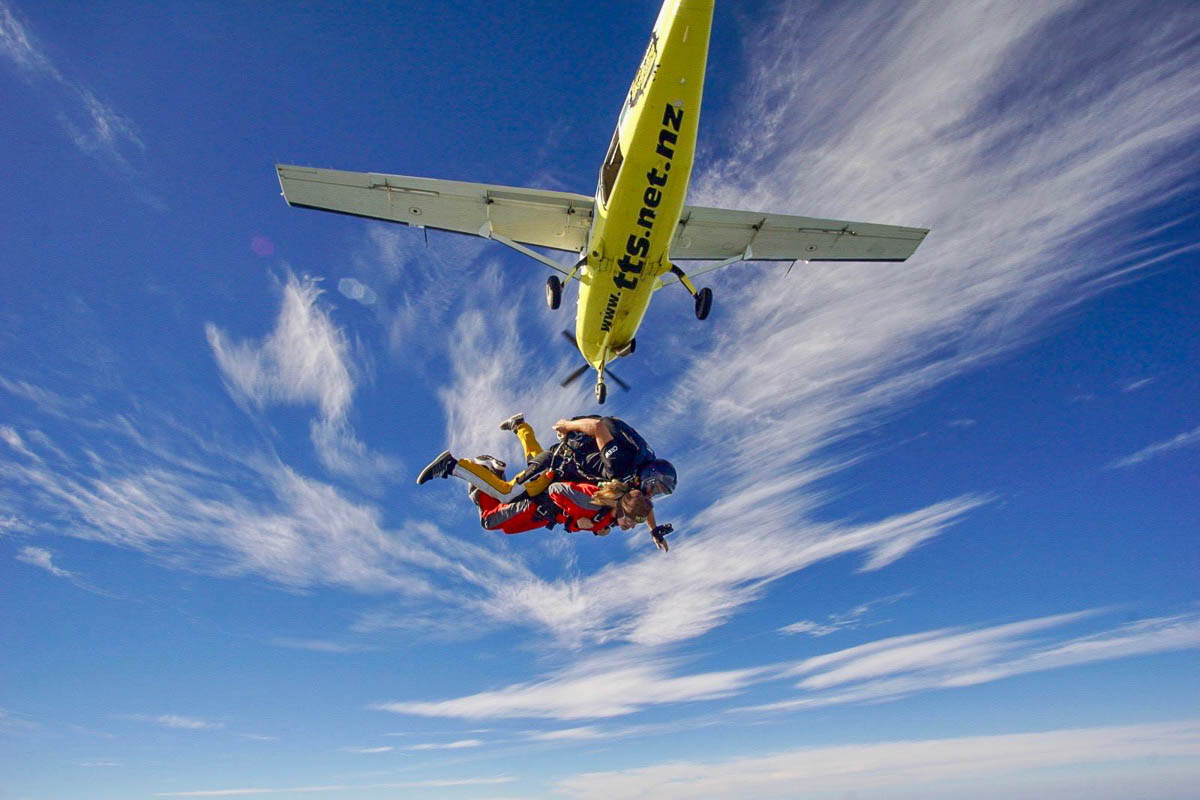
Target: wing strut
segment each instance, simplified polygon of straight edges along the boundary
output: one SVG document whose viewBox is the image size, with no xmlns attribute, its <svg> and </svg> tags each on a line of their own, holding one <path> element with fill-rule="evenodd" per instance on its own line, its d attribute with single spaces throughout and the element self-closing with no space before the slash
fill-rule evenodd
<svg viewBox="0 0 1200 800">
<path fill-rule="evenodd" d="M 539 261 L 554 270 L 564 275 L 570 275 L 574 272 L 569 272 L 560 264 L 552 259 L 537 252 L 528 247 L 505 236 L 494 232 L 489 219 L 479 231 L 481 237 L 496 241 Z"/>
<path fill-rule="evenodd" d="M 747 246 L 743 252 L 719 262 L 703 267 L 687 274 L 690 278 L 707 273 L 741 261 L 748 261 L 753 259 L 753 251 L 751 246 Z M 683 271 L 672 265 L 671 272 L 676 274 L 676 278 L 668 278 L 664 275 L 660 279 L 661 283 L 655 286 L 655 290 L 675 282 L 683 282 L 677 275 Z"/>
</svg>

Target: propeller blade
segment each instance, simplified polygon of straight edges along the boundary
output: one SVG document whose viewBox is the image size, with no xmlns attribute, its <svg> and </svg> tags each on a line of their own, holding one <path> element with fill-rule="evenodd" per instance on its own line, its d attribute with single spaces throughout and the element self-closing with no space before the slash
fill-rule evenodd
<svg viewBox="0 0 1200 800">
<path fill-rule="evenodd" d="M 606 376 L 613 381 L 625 391 L 629 391 L 630 386 L 610 370 L 606 370 Z"/>
<path fill-rule="evenodd" d="M 590 369 L 590 365 L 585 363 L 571 373 L 561 382 L 560 386 L 565 387 L 569 385 L 579 378 L 584 372 Z"/>
<path fill-rule="evenodd" d="M 568 386 L 576 380 L 586 371 L 591 368 L 589 364 L 585 364 L 571 373 L 560 385 L 564 387 Z M 606 370 L 606 376 L 611 379 L 625 391 L 629 391 L 629 385 L 611 371 Z M 564 330 L 560 333 L 566 339 L 578 350 L 578 346 L 576 338 L 569 330 Z"/>
</svg>

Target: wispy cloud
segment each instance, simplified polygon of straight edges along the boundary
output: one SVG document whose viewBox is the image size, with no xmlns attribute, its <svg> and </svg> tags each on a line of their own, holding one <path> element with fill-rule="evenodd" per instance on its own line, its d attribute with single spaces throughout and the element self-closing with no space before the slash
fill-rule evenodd
<svg viewBox="0 0 1200 800">
<path fill-rule="evenodd" d="M 1200 647 L 1200 614 L 1145 619 L 1095 634 L 1051 642 L 1030 638 L 1032 634 L 1078 622 L 1098 612 L 1082 612 L 1034 619 L 974 630 L 937 630 L 885 639 L 805 660 L 786 669 L 785 675 L 804 676 L 795 686 L 803 692 L 796 698 L 746 709 L 780 711 L 899 698 L 920 691 L 961 687 L 986 683 L 1021 674 L 1135 656 Z"/>
<path fill-rule="evenodd" d="M 54 563 L 54 556 L 52 552 L 44 548 L 24 545 L 15 558 L 19 561 L 37 567 L 54 576 L 68 581 L 79 589 L 104 597 L 113 598 L 111 594 L 92 585 L 75 573 L 59 566 Z M 4 526 L 0 521 L 0 531 Z"/>
<path fill-rule="evenodd" d="M 0 51 L 34 87 L 50 89 L 40 97 L 49 98 L 59 123 L 77 149 L 94 160 L 104 169 L 128 181 L 134 188 L 139 200 L 162 212 L 167 207 L 162 198 L 146 189 L 134 161 L 147 150 L 136 125 L 131 119 L 97 96 L 93 90 L 63 73 L 41 47 L 36 38 L 11 5 L 0 1 Z"/>
<path fill-rule="evenodd" d="M 637 656 L 623 655 L 598 657 L 573 665 L 562 674 L 542 681 L 512 685 L 451 700 L 426 702 L 396 701 L 376 704 L 371 708 L 411 715 L 473 719 L 521 717 L 562 719 L 603 718 L 629 714 L 653 705 L 709 700 L 733 696 L 761 675 L 761 669 L 732 670 L 681 676 L 670 675 L 672 663 L 638 651 Z"/>
<path fill-rule="evenodd" d="M 209 343 L 222 375 L 233 393 L 259 408 L 274 404 L 316 405 L 324 419 L 337 420 L 344 417 L 350 405 L 355 386 L 349 340 L 331 319 L 328 310 L 319 304 L 321 290 L 313 278 L 300 279 L 289 273 L 281 290 L 282 300 L 274 330 L 261 341 L 230 342 L 225 333 L 211 323 L 206 328 Z"/>
<path fill-rule="evenodd" d="M 21 549 L 17 556 L 17 560 L 40 568 L 57 577 L 68 579 L 74 579 L 74 574 L 53 564 L 53 557 L 50 551 L 42 548 L 27 546 Z"/>
<path fill-rule="evenodd" d="M 779 631 L 786 634 L 805 634 L 816 637 L 822 637 L 842 630 L 862 627 L 872 610 L 882 605 L 890 605 L 911 594 L 910 592 L 899 594 L 860 604 L 845 612 L 830 615 L 825 622 L 821 623 L 804 620 L 781 627 Z"/>
<path fill-rule="evenodd" d="M 605 738 L 607 734 L 602 730 L 594 726 L 577 726 L 575 727 L 530 733 L 526 737 L 534 741 L 584 741 Z"/>
<path fill-rule="evenodd" d="M 535 622 L 553 631 L 564 644 L 622 639 L 649 646 L 690 639 L 714 628 L 760 595 L 766 583 L 830 558 L 858 551 L 867 554 L 862 570 L 881 569 L 943 532 L 966 513 L 987 501 L 981 497 L 963 497 L 872 523 L 854 526 L 802 521 L 807 498 L 788 496 L 804 484 L 807 474 L 772 481 L 722 498 L 689 522 L 686 542 L 672 549 L 669 562 L 652 552 L 629 563 L 614 563 L 587 577 L 547 581 L 531 578 L 494 589 L 504 602 L 481 611 L 506 620 Z"/>
<path fill-rule="evenodd" d="M 377 649 L 367 645 L 347 644 L 325 640 L 278 638 L 271 641 L 275 646 L 323 653 L 342 654 L 365 652 Z"/>
<path fill-rule="evenodd" d="M 22 438 L 16 429 L 11 426 L 5 425 L 0 425 L 0 440 L 9 446 L 14 451 L 28 458 L 38 458 L 35 454 L 27 448 Z"/>
<path fill-rule="evenodd" d="M 234 397 L 259 410 L 274 405 L 314 405 L 320 413 L 309 428 L 316 455 L 331 473 L 356 479 L 362 489 L 399 476 L 403 467 L 393 458 L 373 453 L 359 440 L 347 419 L 358 379 L 351 344 L 344 331 L 333 322 L 330 309 L 320 302 L 322 292 L 314 278 L 298 278 L 290 273 L 281 289 L 282 301 L 274 329 L 261 340 L 234 342 L 215 324 L 206 325 L 207 337 L 223 379 Z"/>
<path fill-rule="evenodd" d="M 680 672 L 680 662 L 644 647 L 629 646 L 600 657 L 589 658 L 544 679 L 440 701 L 397 701 L 375 704 L 372 708 L 410 715 L 466 719 L 539 718 L 567 720 L 609 718 L 633 714 L 658 705 L 729 699 L 762 684 L 797 679 L 798 698 L 746 707 L 742 711 L 786 712 L 833 705 L 891 700 L 923 691 L 950 689 L 1000 680 L 1015 675 L 1109 660 L 1200 647 L 1200 613 L 1145 619 L 1073 638 L 1053 635 L 1053 630 L 1076 626 L 1103 613 L 1094 610 L 1042 617 L 989 627 L 941 629 L 886 638 L 794 662 L 779 662 L 739 669 L 692 673 Z M 587 726 L 567 729 L 560 737 L 593 738 L 595 729 Z"/>
<path fill-rule="evenodd" d="M 375 746 L 373 747 L 348 747 L 342 748 L 342 751 L 357 754 L 381 754 L 393 751 L 395 747 L 389 746 Z"/>
<path fill-rule="evenodd" d="M 0 708 L 0 734 L 24 734 L 29 733 L 38 729 L 40 725 L 22 714 L 16 714 L 4 708 Z"/>
<path fill-rule="evenodd" d="M 219 730 L 225 727 L 225 723 L 209 721 L 199 718 L 173 714 L 163 714 L 161 715 L 127 715 L 125 718 L 137 721 L 155 724 L 161 727 L 171 729 L 196 731 L 205 730 Z"/>
<path fill-rule="evenodd" d="M 484 744 L 483 740 L 475 739 L 463 739 L 445 743 L 424 743 L 410 746 L 404 749 L 415 751 L 444 750 L 453 750 L 477 748 Z"/>
<path fill-rule="evenodd" d="M 556 790 L 579 800 L 632 798 L 803 797 L 864 793 L 874 797 L 894 798 L 915 796 L 945 798 L 960 797 L 1064 796 L 1053 791 L 1062 779 L 1049 771 L 1055 768 L 1076 768 L 1067 775 L 1077 792 L 1087 787 L 1086 796 L 1116 799 L 1123 796 L 1184 796 L 1176 793 L 1189 780 L 1200 780 L 1196 759 L 1200 754 L 1200 720 L 941 739 L 897 741 L 795 749 L 766 756 L 732 758 L 719 761 L 679 761 L 620 771 L 583 773 L 558 782 Z M 1172 774 L 1156 767 L 1139 768 L 1137 760 L 1178 759 L 1183 772 Z M 1095 775 L 1079 767 L 1105 766 L 1105 788 L 1100 787 Z M 954 781 L 959 779 L 971 779 L 970 789 Z"/>
<path fill-rule="evenodd" d="M 143 413 L 135 420 L 80 408 L 64 415 L 55 439 L 30 437 L 25 443 L 33 457 L 0 445 L 0 500 L 26 519 L 52 518 L 69 522 L 56 529 L 74 536 L 143 552 L 177 567 L 223 575 L 258 575 L 288 587 L 336 586 L 363 593 L 393 593 L 393 599 L 405 599 L 407 615 L 428 617 L 428 626 L 460 629 L 463 606 L 482 602 L 489 588 L 528 577 L 527 567 L 489 548 L 489 542 L 466 541 L 425 522 L 409 520 L 394 528 L 383 524 L 383 510 L 280 463 L 277 456 L 192 433 L 177 420 Z M 496 623 L 482 616 L 480 627 Z"/>
<path fill-rule="evenodd" d="M 1122 391 L 1126 393 L 1137 391 L 1153 383 L 1155 379 L 1152 377 L 1131 381 L 1122 386 Z"/>
<path fill-rule="evenodd" d="M 1186 447 L 1200 443 L 1200 426 L 1192 430 L 1177 435 L 1171 439 L 1151 444 L 1126 457 L 1113 461 L 1106 467 L 1111 470 L 1125 468 L 1138 465 L 1158 456 Z"/>
<path fill-rule="evenodd" d="M 512 782 L 516 779 L 509 776 L 497 776 L 495 777 L 435 779 L 394 783 L 354 785 L 346 784 L 320 785 L 279 788 L 244 788 L 154 793 L 155 797 L 223 797 L 259 795 L 362 791 L 382 789 L 427 788 L 448 788 L 453 787 L 498 785 Z"/>
</svg>

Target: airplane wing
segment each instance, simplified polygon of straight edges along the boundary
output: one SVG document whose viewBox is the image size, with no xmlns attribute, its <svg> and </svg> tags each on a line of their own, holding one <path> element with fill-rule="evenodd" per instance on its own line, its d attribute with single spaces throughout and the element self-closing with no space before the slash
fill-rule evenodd
<svg viewBox="0 0 1200 800">
<path fill-rule="evenodd" d="M 362 173 L 284 165 L 276 166 L 284 197 L 290 206 L 323 210 L 472 235 L 505 237 L 516 242 L 578 253 L 586 246 L 594 199 L 581 194 L 373 173 Z"/>
<path fill-rule="evenodd" d="M 794 260 L 903 261 L 912 255 L 927 233 L 927 229 L 690 206 L 685 205 L 670 250 L 670 260 L 730 260 L 749 251 L 748 260 Z M 715 266 L 693 271 L 689 275 L 711 271 Z M 663 284 L 675 281 L 668 275 L 664 275 Z"/>
</svg>

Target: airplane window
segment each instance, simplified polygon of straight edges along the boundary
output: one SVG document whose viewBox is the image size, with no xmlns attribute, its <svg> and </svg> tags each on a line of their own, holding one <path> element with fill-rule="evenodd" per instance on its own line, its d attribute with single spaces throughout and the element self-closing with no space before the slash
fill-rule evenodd
<svg viewBox="0 0 1200 800">
<path fill-rule="evenodd" d="M 607 206 L 609 196 L 613 187 L 623 161 L 623 155 L 621 151 L 619 139 L 620 128 L 618 127 L 614 133 L 610 147 L 601 170 L 600 183 L 600 196 L 603 203 Z"/>
</svg>

